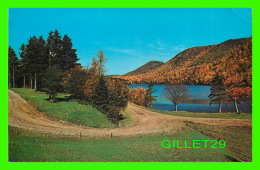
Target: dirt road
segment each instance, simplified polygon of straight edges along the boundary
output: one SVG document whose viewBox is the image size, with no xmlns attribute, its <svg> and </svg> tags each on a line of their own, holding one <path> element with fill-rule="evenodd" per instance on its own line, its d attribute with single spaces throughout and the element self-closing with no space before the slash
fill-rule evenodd
<svg viewBox="0 0 260 170">
<path fill-rule="evenodd" d="M 229 126 L 251 126 L 251 120 L 239 119 L 232 119 L 210 118 L 197 118 L 174 116 L 161 114 L 146 110 L 133 104 L 129 104 L 127 108 L 128 111 L 132 112 L 135 121 L 132 126 L 112 129 L 104 129 L 94 128 L 79 126 L 66 122 L 53 119 L 38 111 L 21 97 L 17 94 L 9 90 L 8 106 L 9 114 L 8 112 L 10 126 L 28 129 L 54 135 L 60 135 L 79 136 L 80 134 L 84 137 L 101 136 L 110 136 L 112 132 L 114 136 L 122 136 L 143 135 L 153 133 L 168 133 L 166 132 L 177 133 L 183 131 L 189 130 L 189 128 L 184 125 L 183 121 L 187 120 L 199 123 L 218 125 Z"/>
</svg>

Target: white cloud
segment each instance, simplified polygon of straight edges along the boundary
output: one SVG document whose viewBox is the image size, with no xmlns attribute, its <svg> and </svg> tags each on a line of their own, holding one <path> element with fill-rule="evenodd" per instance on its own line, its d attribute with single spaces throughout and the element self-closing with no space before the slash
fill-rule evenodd
<svg viewBox="0 0 260 170">
<path fill-rule="evenodd" d="M 179 46 L 174 46 L 170 48 L 170 51 L 182 51 L 188 48 L 183 45 L 177 45 Z"/>
<path fill-rule="evenodd" d="M 105 50 L 118 53 L 127 54 L 134 54 L 139 53 L 135 50 L 131 49 L 127 49 L 113 48 L 108 48 Z"/>
</svg>

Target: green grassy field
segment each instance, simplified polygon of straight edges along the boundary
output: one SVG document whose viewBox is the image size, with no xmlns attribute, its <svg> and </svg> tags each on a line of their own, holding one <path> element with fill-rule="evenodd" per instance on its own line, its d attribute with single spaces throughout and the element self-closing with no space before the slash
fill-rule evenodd
<svg viewBox="0 0 260 170">
<path fill-rule="evenodd" d="M 95 108 L 90 105 L 85 105 L 81 104 L 75 100 L 67 100 L 70 95 L 62 94 L 58 94 L 57 99 L 58 100 L 55 104 L 47 100 L 48 99 L 48 95 L 43 92 L 36 92 L 32 89 L 14 88 L 10 90 L 12 90 L 20 95 L 33 105 L 40 111 L 45 113 L 46 115 L 62 120 L 73 123 L 79 125 L 100 128 L 112 128 L 117 127 L 107 119 L 105 115 L 100 112 Z"/>
<path fill-rule="evenodd" d="M 210 139 L 210 138 L 195 131 L 173 135 L 163 136 L 159 135 L 138 137 L 130 137 L 102 138 L 76 139 L 77 138 L 41 137 L 16 128 L 9 127 L 9 161 L 17 162 L 59 161 L 64 162 L 97 162 L 130 162 L 182 162 L 196 161 L 203 162 L 215 162 L 238 161 L 227 149 L 197 148 L 161 148 L 161 140 L 172 140 L 177 139 L 181 140 L 204 139 Z"/>
<path fill-rule="evenodd" d="M 170 115 L 186 117 L 196 117 L 213 118 L 219 118 L 236 119 L 252 119 L 252 114 L 250 113 L 237 114 L 235 113 L 206 113 L 196 112 L 178 111 L 162 111 L 154 109 L 150 109 L 149 107 L 149 110 L 160 113 Z"/>
</svg>

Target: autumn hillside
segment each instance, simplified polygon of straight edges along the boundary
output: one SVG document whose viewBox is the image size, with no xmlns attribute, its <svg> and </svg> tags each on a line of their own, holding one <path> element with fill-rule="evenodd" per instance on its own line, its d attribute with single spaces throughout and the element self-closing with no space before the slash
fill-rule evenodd
<svg viewBox="0 0 260 170">
<path fill-rule="evenodd" d="M 131 75 L 117 76 L 118 78 L 122 78 L 128 80 L 133 83 L 147 83 L 151 82 L 160 84 L 165 83 L 173 82 L 189 84 L 210 84 L 213 77 L 216 72 L 217 72 L 223 76 L 226 84 L 235 83 L 241 85 L 251 85 L 252 67 L 252 37 L 247 38 L 231 39 L 219 44 L 205 46 L 193 47 L 185 50 L 181 52 L 167 62 L 162 65 L 161 66 L 146 73 L 137 75 Z"/>
<path fill-rule="evenodd" d="M 159 67 L 164 64 L 163 62 L 159 61 L 150 61 L 145 64 L 132 71 L 125 74 L 126 76 L 135 75 L 146 73 Z"/>
</svg>

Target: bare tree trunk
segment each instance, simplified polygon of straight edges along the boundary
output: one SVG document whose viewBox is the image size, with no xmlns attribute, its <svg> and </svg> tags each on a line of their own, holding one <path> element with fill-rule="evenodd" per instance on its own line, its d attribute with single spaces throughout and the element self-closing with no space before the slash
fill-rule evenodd
<svg viewBox="0 0 260 170">
<path fill-rule="evenodd" d="M 30 87 L 32 90 L 33 86 L 32 83 L 33 85 L 32 81 L 32 77 L 30 77 Z"/>
<path fill-rule="evenodd" d="M 26 86 L 25 81 L 25 74 L 24 77 L 23 88 L 27 87 Z"/>
<path fill-rule="evenodd" d="M 13 88 L 15 88 L 15 82 L 14 71 L 14 67 L 13 69 Z"/>
<path fill-rule="evenodd" d="M 177 110 L 178 106 L 176 103 L 175 108 L 176 113 L 178 109 Z"/>
<path fill-rule="evenodd" d="M 35 77 L 34 79 L 35 83 L 34 81 L 35 88 L 35 92 L 37 89 L 37 82 L 36 78 L 37 80 L 36 76 L 36 72 L 35 73 Z"/>
<path fill-rule="evenodd" d="M 239 112 L 237 102 L 238 101 L 234 100 L 234 103 L 237 115 Z"/>
<path fill-rule="evenodd" d="M 219 105 L 219 113 L 222 113 L 222 107 L 220 102 Z"/>
</svg>

